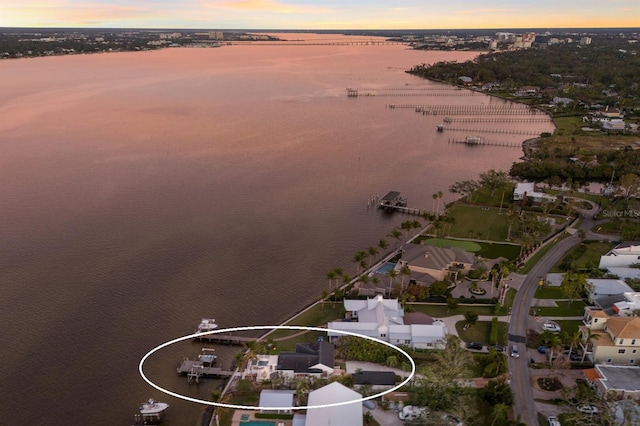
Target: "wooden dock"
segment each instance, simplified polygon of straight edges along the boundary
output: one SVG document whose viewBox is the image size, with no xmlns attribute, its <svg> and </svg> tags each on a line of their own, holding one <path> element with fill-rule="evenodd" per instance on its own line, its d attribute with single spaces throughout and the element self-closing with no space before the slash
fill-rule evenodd
<svg viewBox="0 0 640 426">
<path fill-rule="evenodd" d="M 225 370 L 221 368 L 212 366 L 199 360 L 192 360 L 185 358 L 177 369 L 177 373 L 181 375 L 187 375 L 189 383 L 199 383 L 201 378 L 210 377 L 231 377 L 235 371 Z"/>
<path fill-rule="evenodd" d="M 195 337 L 194 339 L 207 342 L 220 344 L 233 345 L 243 345 L 257 340 L 257 338 L 251 337 L 228 335 L 230 334 L 211 334 Z"/>
</svg>

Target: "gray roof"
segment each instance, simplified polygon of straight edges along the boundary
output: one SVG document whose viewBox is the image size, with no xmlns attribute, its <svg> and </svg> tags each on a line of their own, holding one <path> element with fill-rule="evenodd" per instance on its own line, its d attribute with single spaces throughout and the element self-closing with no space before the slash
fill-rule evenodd
<svg viewBox="0 0 640 426">
<path fill-rule="evenodd" d="M 265 389 L 260 392 L 259 407 L 263 407 L 267 408 L 274 407 L 293 407 L 293 397 L 296 391 L 290 390 L 285 390 Z"/>
<path fill-rule="evenodd" d="M 334 348 L 332 344 L 324 340 L 311 343 L 296 343 L 295 352 L 283 352 L 278 355 L 277 370 L 292 370 L 297 373 L 316 372 L 310 367 L 321 364 L 330 368 L 334 368 Z"/>
<path fill-rule="evenodd" d="M 354 384 L 359 385 L 388 385 L 392 386 L 395 385 L 395 373 L 392 371 L 362 371 L 362 372 L 351 374 L 354 380 Z"/>
<path fill-rule="evenodd" d="M 447 248 L 426 245 L 411 244 L 406 247 L 401 259 L 409 264 L 419 267 L 437 270 L 441 270 L 446 268 L 453 263 L 464 263 L 473 265 L 476 257 L 470 252 L 455 247 Z"/>
<path fill-rule="evenodd" d="M 601 383 L 609 390 L 640 391 L 640 367 L 634 366 L 619 366 L 595 365 L 602 378 Z"/>
</svg>

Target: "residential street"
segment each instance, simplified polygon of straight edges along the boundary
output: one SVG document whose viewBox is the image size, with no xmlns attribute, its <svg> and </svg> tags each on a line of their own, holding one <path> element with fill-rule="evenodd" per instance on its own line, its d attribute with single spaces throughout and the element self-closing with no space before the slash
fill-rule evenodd
<svg viewBox="0 0 640 426">
<path fill-rule="evenodd" d="M 539 425 L 537 405 L 534 401 L 533 387 L 531 382 L 526 345 L 526 336 L 529 320 L 529 313 L 533 298 L 541 277 L 545 277 L 553 265 L 569 250 L 581 241 L 577 232 L 559 242 L 543 256 L 526 276 L 516 295 L 512 309 L 509 330 L 509 346 L 515 344 L 521 356 L 517 358 L 508 357 L 509 369 L 511 376 L 511 384 L 514 396 L 514 409 L 516 414 L 520 416 L 520 421 L 529 426 Z M 596 205 L 592 203 L 592 210 L 582 211 L 583 220 L 580 227 L 587 233 L 587 238 L 596 239 L 602 239 L 602 237 L 588 231 L 596 224 L 592 219 L 598 210 Z"/>
</svg>

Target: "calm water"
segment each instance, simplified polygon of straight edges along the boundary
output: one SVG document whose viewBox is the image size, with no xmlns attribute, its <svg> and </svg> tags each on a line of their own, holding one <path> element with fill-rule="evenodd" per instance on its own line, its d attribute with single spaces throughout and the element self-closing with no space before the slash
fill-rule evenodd
<svg viewBox="0 0 640 426">
<path fill-rule="evenodd" d="M 201 407 L 157 393 L 138 377 L 137 362 L 148 350 L 165 341 L 190 333 L 201 317 L 214 317 L 223 327 L 278 323 L 319 296 L 326 285 L 325 272 L 337 266 L 355 270 L 350 260 L 355 252 L 374 244 L 407 217 L 385 216 L 367 208 L 367 199 L 390 190 L 402 191 L 412 206 L 431 207 L 433 193 L 442 190 L 449 201 L 448 186 L 455 181 L 472 178 L 488 168 L 506 169 L 522 154 L 519 149 L 448 145 L 447 137 L 464 137 L 466 133 L 435 133 L 441 118 L 385 107 L 389 103 L 491 104 L 503 102 L 485 96 L 405 97 L 346 97 L 346 87 L 375 89 L 438 86 L 403 73 L 414 64 L 473 57 L 473 53 L 412 51 L 400 46 L 227 46 L 216 49 L 172 49 L 150 52 L 60 57 L 0 62 L 0 336 L 2 359 L 0 366 L 0 419 L 2 424 L 130 424 L 139 402 L 153 396 L 172 405 L 169 424 L 196 424 Z M 171 389 L 207 399 L 213 383 L 190 387 L 173 372 L 179 357 L 197 355 L 198 345 L 188 344 L 159 354 L 148 370 Z M 517 124 L 513 127 L 549 131 L 549 124 Z M 519 142 L 527 137 L 502 135 L 495 139 Z"/>
</svg>

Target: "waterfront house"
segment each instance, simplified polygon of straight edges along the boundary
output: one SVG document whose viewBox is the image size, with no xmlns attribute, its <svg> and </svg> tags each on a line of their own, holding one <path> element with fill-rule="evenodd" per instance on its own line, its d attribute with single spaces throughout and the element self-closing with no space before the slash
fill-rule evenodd
<svg viewBox="0 0 640 426">
<path fill-rule="evenodd" d="M 363 397 L 361 394 L 346 387 L 338 382 L 334 382 L 309 393 L 308 402 L 308 407 L 315 407 L 326 405 L 351 401 L 355 401 L 354 403 L 335 406 L 324 408 L 311 408 L 307 409 L 305 426 L 317 426 L 338 425 L 363 426 L 363 411 L 362 404 L 359 400 Z"/>
<path fill-rule="evenodd" d="M 259 407 L 261 408 L 260 412 L 275 414 L 292 414 L 292 409 L 282 409 L 274 410 L 268 408 L 283 407 L 293 407 L 295 391 L 291 390 L 268 389 L 264 389 L 260 392 L 259 401 Z"/>
<path fill-rule="evenodd" d="M 396 385 L 396 374 L 392 371 L 360 371 L 352 374 L 355 387 L 366 386 L 371 386 L 372 389 L 378 391 L 389 389 Z"/>
<path fill-rule="evenodd" d="M 583 320 L 584 325 L 578 328 L 582 338 L 581 347 L 589 359 L 594 363 L 600 363 L 622 365 L 636 365 L 640 360 L 640 318 L 625 316 L 609 316 L 604 311 L 587 308 Z M 598 336 L 595 338 L 589 338 L 594 335 Z"/>
<path fill-rule="evenodd" d="M 600 258 L 599 269 L 606 269 L 610 267 L 628 267 L 631 265 L 640 263 L 640 242 L 634 241 L 630 241 L 621 243 Z"/>
<path fill-rule="evenodd" d="M 448 331 L 444 323 L 437 320 L 430 324 L 405 324 L 404 317 L 404 312 L 397 299 L 385 299 L 380 295 L 366 300 L 345 300 L 344 304 L 346 312 L 346 317 L 344 321 L 333 321 L 328 324 L 328 333 L 330 341 L 338 339 L 344 334 L 332 332 L 332 330 L 351 332 L 385 341 L 397 345 L 405 345 L 417 349 L 442 348 L 444 339 Z"/>
<path fill-rule="evenodd" d="M 334 347 L 332 343 L 322 340 L 312 343 L 297 343 L 295 347 L 295 352 L 281 352 L 278 356 L 276 369 L 279 375 L 289 378 L 299 375 L 313 376 L 318 377 L 327 377 L 334 372 Z"/>
<path fill-rule="evenodd" d="M 443 280 L 453 273 L 454 275 L 458 272 L 467 272 L 471 269 L 475 262 L 475 256 L 471 253 L 462 249 L 454 247 L 447 248 L 430 245 L 410 244 L 405 247 L 399 262 L 401 267 L 407 266 L 412 273 L 421 274 L 427 274 L 435 280 Z"/>
<path fill-rule="evenodd" d="M 513 196 L 513 201 L 521 201 L 526 199 L 530 199 L 534 202 L 539 203 L 545 201 L 555 202 L 557 198 L 555 196 L 541 192 L 535 191 L 535 183 L 531 182 L 520 182 L 522 183 L 517 183 L 514 189 Z"/>
</svg>

